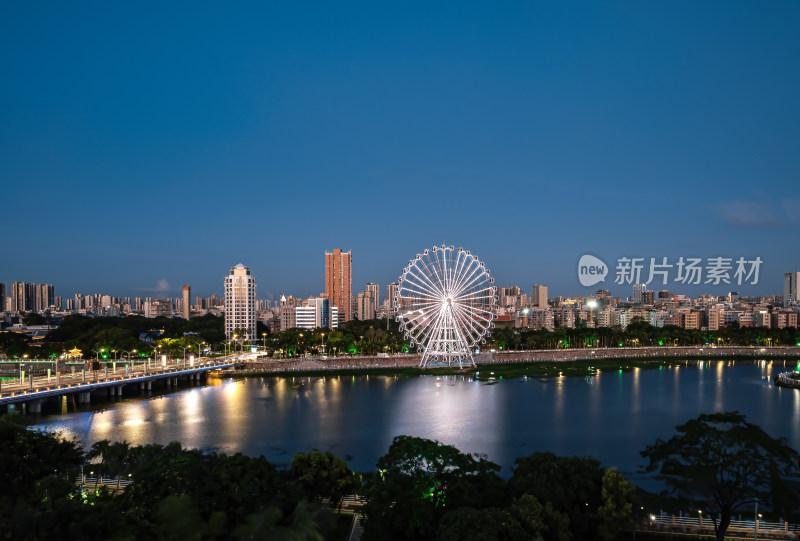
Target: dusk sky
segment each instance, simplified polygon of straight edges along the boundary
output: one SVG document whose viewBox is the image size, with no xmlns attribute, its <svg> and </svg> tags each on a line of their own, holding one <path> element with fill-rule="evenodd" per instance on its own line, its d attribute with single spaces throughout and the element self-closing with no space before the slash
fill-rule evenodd
<svg viewBox="0 0 800 541">
<path fill-rule="evenodd" d="M 336 248 L 353 251 L 353 294 L 370 281 L 384 285 L 396 279 L 411 257 L 434 244 L 454 244 L 478 253 L 501 286 L 547 284 L 551 295 L 587 294 L 603 286 L 624 297 L 632 288 L 613 284 L 613 269 L 605 285 L 584 288 L 577 282 L 577 258 L 588 252 L 613 265 L 618 257 L 761 257 L 758 285 L 667 286 L 678 293 L 782 294 L 782 275 L 800 265 L 800 1 L 702 2 L 617 3 L 461 2 L 435 6 L 428 2 L 299 3 L 112 3 L 5 2 L 0 8 L 0 170 L 3 225 L 0 282 L 54 283 L 56 296 L 99 292 L 122 296 L 178 296 L 181 284 L 191 284 L 193 295 L 221 294 L 224 274 L 241 261 L 257 276 L 259 298 L 324 292 L 324 251 Z"/>
</svg>

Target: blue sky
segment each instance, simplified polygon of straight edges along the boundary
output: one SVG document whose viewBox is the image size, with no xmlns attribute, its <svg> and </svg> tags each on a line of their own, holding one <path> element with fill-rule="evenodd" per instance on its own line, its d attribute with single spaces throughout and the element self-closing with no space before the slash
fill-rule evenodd
<svg viewBox="0 0 800 541">
<path fill-rule="evenodd" d="M 184 282 L 198 295 L 221 293 L 223 275 L 241 260 L 259 279 L 259 297 L 289 293 L 306 296 L 324 290 L 324 251 L 352 248 L 354 291 L 370 280 L 383 285 L 396 278 L 410 257 L 435 243 L 460 245 L 480 255 L 501 285 L 549 284 L 551 295 L 588 294 L 577 281 L 576 260 L 587 251 L 613 263 L 618 257 L 762 257 L 761 281 L 750 287 L 670 287 L 681 292 L 782 294 L 782 273 L 800 266 L 797 245 L 800 221 L 800 2 L 581 3 L 485 2 L 241 3 L 4 3 L 0 9 L 0 170 L 3 225 L 0 280 L 55 283 L 57 296 L 105 291 L 117 295 L 147 295 L 149 289 L 176 295 Z M 627 296 L 631 288 L 611 285 L 612 292 Z"/>
</svg>

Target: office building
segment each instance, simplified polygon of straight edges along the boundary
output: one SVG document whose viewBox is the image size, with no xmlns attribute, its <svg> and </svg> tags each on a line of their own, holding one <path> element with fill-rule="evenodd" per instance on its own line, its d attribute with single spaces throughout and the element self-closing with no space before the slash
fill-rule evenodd
<svg viewBox="0 0 800 541">
<path fill-rule="evenodd" d="M 350 251 L 344 252 L 340 249 L 334 249 L 332 253 L 325 252 L 325 290 L 326 296 L 337 309 L 345 322 L 351 321 L 352 317 L 352 255 Z"/>
<path fill-rule="evenodd" d="M 224 300 L 225 314 L 225 329 L 226 339 L 230 340 L 235 333 L 239 339 L 255 341 L 256 335 L 256 279 L 251 274 L 250 269 L 240 263 L 231 268 L 229 275 L 224 278 L 225 294 Z"/>
<path fill-rule="evenodd" d="M 7 283 L 0 283 L 0 312 L 6 311 L 7 307 Z"/>
</svg>

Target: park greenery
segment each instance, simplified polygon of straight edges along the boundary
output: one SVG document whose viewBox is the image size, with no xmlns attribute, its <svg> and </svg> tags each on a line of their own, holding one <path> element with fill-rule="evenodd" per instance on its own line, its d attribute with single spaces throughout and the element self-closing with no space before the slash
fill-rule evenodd
<svg viewBox="0 0 800 541">
<path fill-rule="evenodd" d="M 450 445 L 413 436 L 396 436 L 374 472 L 355 474 L 338 456 L 314 450 L 295 455 L 290 464 L 280 466 L 259 458 L 183 449 L 180 444 L 132 446 L 124 442 L 99 441 L 84 451 L 77 442 L 24 427 L 15 417 L 0 419 L 0 539 L 115 539 L 206 540 L 229 539 L 313 540 L 345 538 L 352 516 L 342 510 L 342 497 L 355 492 L 366 498 L 364 540 L 610 540 L 623 539 L 655 506 L 691 504 L 722 517 L 717 529 L 720 540 L 730 514 L 757 496 L 771 512 L 797 517 L 796 486 L 787 482 L 797 475 L 798 455 L 781 440 L 774 440 L 735 412 L 701 416 L 677 428 L 678 433 L 668 441 L 659 440 L 641 453 L 650 460 L 648 469 L 664 476 L 683 499 L 654 495 L 638 489 L 613 468 L 605 468 L 591 457 L 560 457 L 544 451 L 516 459 L 509 478 L 499 476 L 500 467 L 485 456 L 465 453 Z M 133 481 L 121 492 L 83 481 L 80 471 L 95 477 L 103 474 Z"/>
<path fill-rule="evenodd" d="M 259 321 L 255 339 L 252 343 L 239 337 L 245 334 L 239 331 L 237 338 L 225 341 L 224 318 L 210 315 L 185 320 L 177 318 L 146 318 L 139 316 L 115 317 L 92 317 L 71 314 L 39 340 L 18 332 L 0 332 L 0 350 L 10 358 L 44 358 L 57 357 L 73 348 L 79 348 L 87 359 L 92 357 L 110 360 L 134 356 L 150 356 L 156 353 L 175 357 L 209 351 L 221 354 L 232 351 L 246 351 L 252 346 L 258 346 L 277 358 L 307 355 L 361 355 L 415 353 L 415 348 L 399 333 L 397 322 L 383 320 L 351 321 L 336 329 L 291 329 L 272 333 Z M 686 329 L 673 326 L 655 327 L 641 320 L 636 320 L 623 329 L 617 327 L 588 328 L 584 325 L 574 328 L 556 327 L 554 331 L 504 327 L 495 329 L 482 348 L 501 351 L 530 349 L 617 348 L 644 346 L 800 346 L 800 334 L 796 328 L 741 328 L 735 323 L 717 331 Z"/>
</svg>

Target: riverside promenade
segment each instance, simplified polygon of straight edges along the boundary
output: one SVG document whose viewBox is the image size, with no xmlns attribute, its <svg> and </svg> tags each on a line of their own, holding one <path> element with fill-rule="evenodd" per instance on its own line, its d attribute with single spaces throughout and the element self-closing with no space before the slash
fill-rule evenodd
<svg viewBox="0 0 800 541">
<path fill-rule="evenodd" d="M 738 358 L 791 360 L 800 358 L 800 347 L 755 347 L 733 346 L 720 347 L 698 346 L 680 346 L 674 347 L 660 346 L 651 347 L 591 348 L 544 350 L 485 351 L 475 356 L 475 361 L 478 366 L 548 362 L 562 362 L 621 359 L 653 361 L 717 359 Z M 245 371 L 274 373 L 321 371 L 387 369 L 396 368 L 417 368 L 420 362 L 420 355 L 399 354 L 387 356 L 343 356 L 313 357 L 289 359 L 260 359 L 237 364 L 237 369 Z"/>
</svg>

